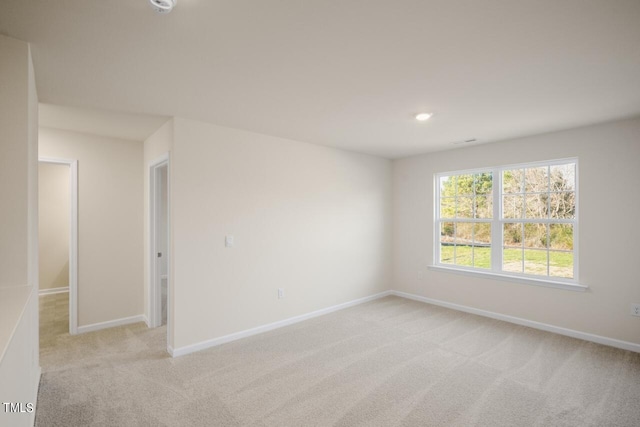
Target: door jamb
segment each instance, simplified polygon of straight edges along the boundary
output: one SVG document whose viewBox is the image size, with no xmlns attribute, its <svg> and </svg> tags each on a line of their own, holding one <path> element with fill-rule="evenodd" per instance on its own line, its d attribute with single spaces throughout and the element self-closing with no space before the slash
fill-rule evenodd
<svg viewBox="0 0 640 427">
<path fill-rule="evenodd" d="M 149 248 L 148 252 L 149 278 L 148 290 L 149 294 L 149 327 L 153 328 L 161 325 L 161 293 L 160 284 L 157 267 L 156 244 L 157 206 L 159 202 L 159 191 L 157 171 L 161 167 L 167 166 L 167 228 L 170 228 L 170 193 L 169 189 L 170 183 L 169 152 L 161 156 L 150 163 L 148 168 L 149 178 L 149 231 Z M 169 341 L 171 326 L 171 312 L 170 308 L 171 294 L 170 277 L 171 263 L 171 250 L 170 233 L 167 233 L 167 302 L 167 344 Z"/>
</svg>

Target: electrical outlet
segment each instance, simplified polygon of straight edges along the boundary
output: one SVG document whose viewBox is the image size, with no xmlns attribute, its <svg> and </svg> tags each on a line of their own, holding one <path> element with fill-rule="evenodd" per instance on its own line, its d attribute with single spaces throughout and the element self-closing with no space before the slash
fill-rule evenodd
<svg viewBox="0 0 640 427">
<path fill-rule="evenodd" d="M 284 288 L 278 288 L 278 299 L 283 299 L 284 297 Z"/>
<path fill-rule="evenodd" d="M 631 307 L 631 315 L 636 316 L 640 316 L 640 304 L 632 304 Z"/>
</svg>

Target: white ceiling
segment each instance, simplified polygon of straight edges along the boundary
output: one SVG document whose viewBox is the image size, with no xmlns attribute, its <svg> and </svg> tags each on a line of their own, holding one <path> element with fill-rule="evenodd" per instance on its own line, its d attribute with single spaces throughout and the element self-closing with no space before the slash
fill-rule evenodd
<svg viewBox="0 0 640 427">
<path fill-rule="evenodd" d="M 95 109 L 68 107 L 39 103 L 39 125 L 43 127 L 49 127 L 129 140 L 142 141 L 146 139 L 167 121 L 168 117 L 123 113 Z"/>
<path fill-rule="evenodd" d="M 147 0 L 86 1 L 0 0 L 0 33 L 32 43 L 39 99 L 44 103 L 161 116 L 179 116 L 272 135 L 394 158 L 455 147 L 450 143 L 471 138 L 489 142 L 640 115 L 640 0 L 365 0 L 180 0 L 171 15 L 153 14 Z M 428 122 L 418 123 L 412 116 L 421 111 L 436 113 Z"/>
</svg>

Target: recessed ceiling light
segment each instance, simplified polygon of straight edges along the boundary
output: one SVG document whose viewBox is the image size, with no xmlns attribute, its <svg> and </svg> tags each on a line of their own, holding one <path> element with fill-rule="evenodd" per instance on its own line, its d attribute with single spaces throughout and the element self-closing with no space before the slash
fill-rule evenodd
<svg viewBox="0 0 640 427">
<path fill-rule="evenodd" d="M 430 113 L 420 113 L 415 116 L 416 120 L 421 121 L 425 121 L 429 119 L 434 114 Z"/>
</svg>

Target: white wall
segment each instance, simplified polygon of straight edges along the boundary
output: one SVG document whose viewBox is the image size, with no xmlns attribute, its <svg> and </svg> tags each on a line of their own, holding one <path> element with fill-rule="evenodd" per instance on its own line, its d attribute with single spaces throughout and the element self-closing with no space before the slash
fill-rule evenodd
<svg viewBox="0 0 640 427">
<path fill-rule="evenodd" d="M 21 41 L 0 36 L 0 160 L 0 272 L 0 402 L 27 403 L 36 403 L 38 382 L 40 377 L 37 291 L 38 287 L 38 207 L 37 192 L 38 184 L 37 155 L 37 97 L 33 68 L 28 44 Z M 0 425 L 23 426 L 33 425 L 35 413 L 12 414 L 4 412 L 4 404 L 0 410 Z"/>
<path fill-rule="evenodd" d="M 27 43 L 5 37 L 0 35 L 0 50 L 2 57 L 0 64 L 0 127 L 1 131 L 0 156 L 0 194 L 2 198 L 0 205 L 0 286 L 27 285 L 28 259 L 28 185 L 28 122 L 29 118 L 28 107 L 29 74 L 28 70 L 29 54 Z"/>
<path fill-rule="evenodd" d="M 171 266 L 173 299 L 175 317 L 174 348 L 179 348 L 374 294 L 389 289 L 391 266 L 391 161 L 370 156 L 176 118 L 174 122 L 174 143 L 171 156 L 170 187 L 173 256 Z M 235 236 L 235 248 L 224 248 L 225 235 Z M 285 288 L 285 299 L 277 299 L 277 288 Z"/>
<path fill-rule="evenodd" d="M 78 160 L 78 327 L 141 315 L 144 311 L 143 303 L 144 293 L 143 270 L 143 176 L 140 166 L 143 160 L 143 142 L 131 141 L 40 127 L 40 156 Z"/>
<path fill-rule="evenodd" d="M 48 163 L 39 163 L 39 277 L 40 289 L 46 289 L 68 287 L 69 283 L 69 240 L 70 198 L 69 189 L 70 169 L 68 165 Z"/>
<path fill-rule="evenodd" d="M 28 225 L 27 236 L 28 241 L 27 248 L 27 273 L 28 284 L 38 288 L 39 267 L 38 250 L 39 245 L 38 232 L 38 142 L 39 135 L 38 130 L 38 99 L 36 89 L 34 68 L 31 58 L 30 47 L 29 46 L 28 67 L 28 93 L 27 148 L 27 162 L 28 184 L 27 188 L 28 200 L 27 221 Z M 35 316 L 37 320 L 38 313 L 36 310 Z"/>
<path fill-rule="evenodd" d="M 33 425 L 35 412 L 28 413 L 6 413 L 2 402 L 21 403 L 23 408 L 29 402 L 35 407 L 40 376 L 39 359 L 38 298 L 37 287 L 20 287 L 0 288 L 0 312 L 3 316 L 3 322 L 0 326 L 0 335 L 7 326 L 13 326 L 12 335 L 5 350 L 3 341 L 0 337 L 0 426 L 7 426 L 16 427 Z"/>
<path fill-rule="evenodd" d="M 422 296 L 635 343 L 640 343 L 640 318 L 630 316 L 630 303 L 640 303 L 640 283 L 637 267 L 640 250 L 640 228 L 634 223 L 640 208 L 639 174 L 640 168 L 640 119 L 635 119 L 484 145 L 397 160 L 393 166 L 394 216 L 394 289 Z M 439 172 L 577 156 L 579 163 L 579 276 L 581 283 L 589 286 L 589 291 L 582 293 L 464 276 L 427 270 L 433 259 L 434 174 Z"/>
</svg>

